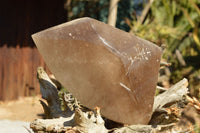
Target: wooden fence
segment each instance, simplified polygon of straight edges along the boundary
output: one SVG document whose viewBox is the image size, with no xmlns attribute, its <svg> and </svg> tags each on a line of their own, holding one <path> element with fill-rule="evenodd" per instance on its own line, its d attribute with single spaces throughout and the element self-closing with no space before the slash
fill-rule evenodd
<svg viewBox="0 0 200 133">
<path fill-rule="evenodd" d="M 28 47 L 24 47 L 20 48 L 19 46 L 15 47 L 8 47 L 5 45 L 2 47 L 0 47 L 0 100 L 11 100 L 16 99 L 20 97 L 27 96 L 32 96 L 38 94 L 40 91 L 39 84 L 36 77 L 36 70 L 38 66 L 43 66 L 46 70 L 46 66 L 44 62 L 37 49 L 38 48 L 32 47 L 34 48 Z"/>
<path fill-rule="evenodd" d="M 56 0 L 58 1 L 50 0 L 2 0 L 0 3 L 0 65 L 0 100 L 9 100 L 16 99 L 22 96 L 31 96 L 39 93 L 39 86 L 38 82 L 36 78 L 36 70 L 38 66 L 42 66 L 46 68 L 45 64 L 35 46 L 32 40 L 31 36 L 32 34 L 45 29 L 62 23 L 67 22 L 68 14 L 64 7 L 65 0 Z"/>
</svg>

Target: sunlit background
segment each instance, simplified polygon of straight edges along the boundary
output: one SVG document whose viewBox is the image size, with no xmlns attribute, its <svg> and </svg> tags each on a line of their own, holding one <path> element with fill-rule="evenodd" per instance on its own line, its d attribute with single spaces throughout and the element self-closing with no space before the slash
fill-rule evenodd
<svg viewBox="0 0 200 133">
<path fill-rule="evenodd" d="M 77 18 L 86 17 L 91 17 L 106 23 L 108 23 L 109 10 L 110 6 L 110 0 L 11 0 L 7 0 L 5 1 L 0 1 L 0 101 L 7 101 L 19 99 L 20 97 L 29 96 L 36 97 L 40 92 L 39 84 L 36 78 L 36 70 L 38 66 L 42 66 L 50 73 L 48 69 L 33 42 L 31 38 L 32 34 L 42 30 Z M 162 59 L 163 62 L 171 63 L 170 67 L 161 67 L 159 76 L 158 85 L 168 88 L 172 85 L 185 77 L 189 80 L 190 95 L 200 98 L 200 29 L 200 0 L 119 0 L 117 6 L 116 22 L 114 19 L 115 26 L 118 28 L 136 35 L 155 43 L 156 45 L 166 47 Z"/>
</svg>

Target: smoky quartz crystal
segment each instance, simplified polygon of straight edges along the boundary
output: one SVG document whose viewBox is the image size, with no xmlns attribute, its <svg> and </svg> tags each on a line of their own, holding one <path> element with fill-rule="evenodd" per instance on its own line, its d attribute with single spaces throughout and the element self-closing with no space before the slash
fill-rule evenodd
<svg viewBox="0 0 200 133">
<path fill-rule="evenodd" d="M 162 53 L 160 47 L 148 41 L 131 34 L 118 29 L 104 23 L 91 18 L 80 18 L 45 30 L 32 35 L 32 37 L 44 60 L 57 79 L 84 105 L 92 109 L 97 106 L 101 108 L 101 112 L 103 116 L 114 121 L 126 124 L 147 124 L 151 118 L 155 92 L 157 81 L 161 55 Z"/>
</svg>

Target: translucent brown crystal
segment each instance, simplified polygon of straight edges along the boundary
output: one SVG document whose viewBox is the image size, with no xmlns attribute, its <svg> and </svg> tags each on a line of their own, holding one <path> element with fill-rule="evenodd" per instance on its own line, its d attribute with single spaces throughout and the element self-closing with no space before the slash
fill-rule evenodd
<svg viewBox="0 0 200 133">
<path fill-rule="evenodd" d="M 161 54 L 161 49 L 157 46 L 150 42 L 140 38 L 132 34 L 123 31 L 91 18 L 82 18 L 59 25 L 40 32 L 33 35 L 33 39 L 45 61 L 48 66 L 57 79 L 84 105 L 92 109 L 97 106 L 101 108 L 101 113 L 107 118 L 121 123 L 130 124 L 147 124 L 151 117 L 155 91 L 156 87 Z"/>
</svg>

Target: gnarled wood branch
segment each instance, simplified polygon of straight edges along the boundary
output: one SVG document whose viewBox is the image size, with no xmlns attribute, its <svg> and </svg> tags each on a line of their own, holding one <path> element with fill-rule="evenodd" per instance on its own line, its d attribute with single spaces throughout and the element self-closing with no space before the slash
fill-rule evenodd
<svg viewBox="0 0 200 133">
<path fill-rule="evenodd" d="M 184 78 L 184 79 L 180 81 L 174 85 L 168 90 L 161 94 L 155 97 L 154 101 L 153 112 L 157 109 L 160 109 L 167 104 L 178 101 L 183 99 L 183 97 L 187 95 L 189 93 L 188 90 L 187 85 L 188 87 L 188 83 L 187 79 Z"/>
<path fill-rule="evenodd" d="M 154 126 L 150 125 L 132 125 L 120 128 L 117 128 L 109 130 L 104 126 L 105 121 L 102 118 L 100 114 L 100 108 L 96 107 L 94 111 L 83 111 L 80 106 L 77 105 L 77 101 L 74 111 L 69 108 L 63 111 L 61 109 L 61 104 L 59 99 L 58 92 L 56 86 L 50 79 L 46 73 L 42 68 L 38 68 L 38 77 L 41 87 L 42 97 L 46 100 L 48 104 L 43 101 L 41 101 L 45 113 L 48 118 L 55 118 L 53 119 L 38 119 L 32 122 L 30 126 L 34 132 L 41 132 L 39 131 L 48 132 L 55 132 L 59 133 L 64 132 L 73 132 L 80 133 L 78 132 L 91 133 L 105 133 L 109 132 L 118 133 L 128 132 L 126 133 L 139 132 L 165 132 L 174 130 L 174 125 L 176 124 L 158 125 Z M 184 96 L 189 92 L 187 87 L 188 83 L 187 79 L 183 79 L 168 90 L 161 94 L 155 97 L 153 109 L 153 113 L 160 109 L 161 111 L 167 104 L 182 100 Z M 157 120 L 160 117 L 156 117 Z M 64 97 L 63 99 L 67 100 Z"/>
</svg>

